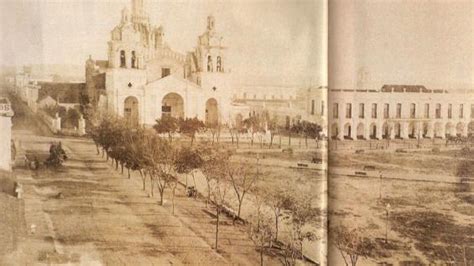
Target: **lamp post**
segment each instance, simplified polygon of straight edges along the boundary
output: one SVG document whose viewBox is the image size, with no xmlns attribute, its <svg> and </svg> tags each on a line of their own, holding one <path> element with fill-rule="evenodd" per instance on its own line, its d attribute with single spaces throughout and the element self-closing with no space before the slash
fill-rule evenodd
<svg viewBox="0 0 474 266">
<path fill-rule="evenodd" d="M 380 182 L 379 185 L 379 200 L 383 199 L 382 198 L 382 181 L 383 177 L 382 172 L 381 170 L 379 173 L 380 174 L 379 177 Z"/>
<path fill-rule="evenodd" d="M 389 212 L 391 207 L 389 203 L 388 202 L 385 208 L 386 214 L 386 222 L 385 239 L 385 243 L 388 243 L 388 230 L 389 216 Z"/>
<path fill-rule="evenodd" d="M 260 157 L 258 152 L 257 154 L 256 162 L 257 164 L 257 178 L 259 175 L 259 163 Z"/>
</svg>

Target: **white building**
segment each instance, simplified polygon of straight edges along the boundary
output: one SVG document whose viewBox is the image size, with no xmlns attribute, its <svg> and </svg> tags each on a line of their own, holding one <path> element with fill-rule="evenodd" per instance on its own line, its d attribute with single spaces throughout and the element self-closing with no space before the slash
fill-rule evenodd
<svg viewBox="0 0 474 266">
<path fill-rule="evenodd" d="M 132 124 L 143 124 L 150 125 L 154 124 L 156 119 L 164 115 L 170 115 L 174 117 L 196 117 L 209 123 L 226 123 L 231 120 L 231 104 L 232 88 L 226 58 L 227 49 L 222 38 L 217 32 L 215 19 L 212 15 L 207 18 L 207 25 L 203 34 L 199 36 L 195 49 L 185 55 L 172 50 L 165 42 L 163 26 L 156 27 L 151 24 L 143 6 L 143 0 L 132 0 L 132 10 L 123 9 L 121 22 L 112 30 L 109 45 L 107 62 L 89 59 L 86 63 L 86 89 L 92 103 L 103 103 L 106 110 L 124 117 Z"/>
<path fill-rule="evenodd" d="M 474 133 L 474 93 L 470 91 L 454 91 L 428 89 L 420 85 L 385 85 L 379 90 L 349 90 L 331 89 L 329 93 L 329 106 L 330 136 L 334 139 L 388 139 L 398 138 L 402 139 L 417 138 L 446 138 L 446 136 L 467 136 Z"/>
<path fill-rule="evenodd" d="M 12 123 L 11 119 L 14 114 L 10 103 L 8 99 L 0 96 L 0 152 L 0 169 L 10 171 L 11 169 L 12 156 L 11 151 L 11 133 Z"/>
</svg>

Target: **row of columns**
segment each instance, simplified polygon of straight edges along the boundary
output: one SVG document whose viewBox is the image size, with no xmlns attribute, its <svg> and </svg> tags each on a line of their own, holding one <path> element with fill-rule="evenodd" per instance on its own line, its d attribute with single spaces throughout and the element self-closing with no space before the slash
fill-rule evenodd
<svg viewBox="0 0 474 266">
<path fill-rule="evenodd" d="M 453 125 L 446 130 L 446 124 L 432 122 L 405 122 L 397 122 L 373 123 L 369 125 L 363 124 L 363 130 L 362 139 L 369 139 L 374 138 L 377 139 L 383 139 L 386 130 L 383 126 L 385 123 L 388 127 L 389 139 L 393 139 L 396 137 L 403 139 L 408 139 L 412 133 L 409 127 L 411 123 L 413 123 L 414 138 L 424 138 L 431 139 L 436 137 L 444 139 L 448 136 L 457 136 L 457 129 L 455 124 L 450 124 Z M 344 140 L 344 137 L 348 137 L 354 140 L 360 137 L 358 128 L 359 124 L 350 123 L 350 132 L 347 132 L 346 127 L 347 123 L 338 123 L 337 134 L 334 132 L 334 124 L 331 128 L 331 136 L 336 136 L 337 139 Z M 463 127 L 461 133 L 462 137 L 468 137 L 468 123 L 463 123 Z M 424 132 L 424 124 L 427 124 L 426 132 Z M 398 124 L 399 125 L 399 129 L 394 126 Z M 374 130 L 373 128 L 375 124 L 375 137 L 374 135 Z"/>
</svg>

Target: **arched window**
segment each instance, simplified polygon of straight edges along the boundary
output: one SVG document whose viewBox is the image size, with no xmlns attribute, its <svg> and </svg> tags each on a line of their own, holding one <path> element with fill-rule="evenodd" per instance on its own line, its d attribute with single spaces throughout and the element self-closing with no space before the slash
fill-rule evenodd
<svg viewBox="0 0 474 266">
<path fill-rule="evenodd" d="M 120 67 L 125 68 L 126 68 L 126 57 L 125 52 L 126 51 L 122 50 L 120 52 Z"/>
<path fill-rule="evenodd" d="M 134 68 L 138 68 L 137 59 L 135 51 L 132 51 L 131 54 L 131 67 Z"/>
<path fill-rule="evenodd" d="M 221 57 L 219 56 L 217 57 L 216 70 L 218 72 L 222 72 L 222 64 Z"/>
<path fill-rule="evenodd" d="M 209 72 L 213 72 L 213 66 L 212 57 L 209 55 L 207 59 L 207 71 Z"/>
</svg>

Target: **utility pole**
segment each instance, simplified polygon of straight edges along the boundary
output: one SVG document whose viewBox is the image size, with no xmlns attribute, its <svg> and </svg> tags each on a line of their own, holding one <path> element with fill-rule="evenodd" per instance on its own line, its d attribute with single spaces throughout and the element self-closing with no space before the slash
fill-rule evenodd
<svg viewBox="0 0 474 266">
<path fill-rule="evenodd" d="M 380 175 L 379 178 L 380 176 L 379 191 L 379 200 L 383 199 L 382 198 L 382 177 L 383 179 L 382 171 L 380 171 Z"/>
<path fill-rule="evenodd" d="M 389 215 L 390 207 L 391 207 L 389 203 L 388 202 L 385 208 L 386 214 L 386 223 L 385 238 L 385 242 L 387 245 L 388 241 L 388 231 Z"/>
</svg>

